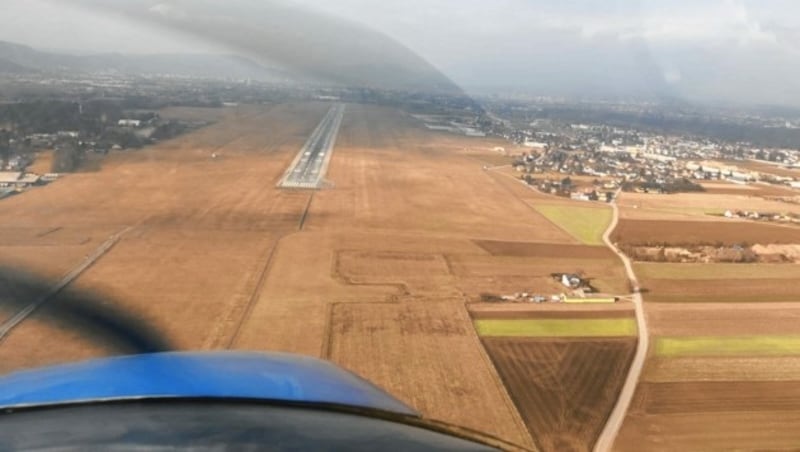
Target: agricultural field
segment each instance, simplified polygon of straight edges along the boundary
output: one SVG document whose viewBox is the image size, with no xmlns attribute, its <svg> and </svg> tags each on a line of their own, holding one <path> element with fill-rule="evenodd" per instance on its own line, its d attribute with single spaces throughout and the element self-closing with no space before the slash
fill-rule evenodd
<svg viewBox="0 0 800 452">
<path fill-rule="evenodd" d="M 583 273 L 589 278 L 592 286 L 602 293 L 615 294 L 625 294 L 630 291 L 624 273 L 624 269 L 618 259 L 609 257 L 597 258 L 586 258 L 570 257 L 566 252 L 562 258 L 548 257 L 449 255 L 448 260 L 452 273 L 456 278 L 460 289 L 471 299 L 478 297 L 482 293 L 487 292 L 512 293 L 521 291 L 546 294 L 558 294 L 565 290 L 564 286 L 550 275 L 554 272 L 575 273 Z"/>
<path fill-rule="evenodd" d="M 219 121 L 236 110 L 232 108 L 215 108 L 193 107 L 173 107 L 162 108 L 159 112 L 160 117 L 165 119 L 186 121 L 207 122 L 211 123 Z"/>
<path fill-rule="evenodd" d="M 603 235 L 611 221 L 612 214 L 611 209 L 604 207 L 579 207 L 572 204 L 547 204 L 539 202 L 535 204 L 534 208 L 550 220 L 562 228 L 582 243 L 586 245 L 603 245 Z"/>
<path fill-rule="evenodd" d="M 610 249 L 604 246 L 591 246 L 534 242 L 520 242 L 485 240 L 474 240 L 474 243 L 479 246 L 487 252 L 494 256 L 510 256 L 536 258 L 560 258 L 567 257 L 571 259 L 608 259 L 616 257 Z"/>
<path fill-rule="evenodd" d="M 797 408 L 800 404 L 800 382 L 791 379 L 779 368 L 788 358 L 775 358 L 751 357 L 732 363 L 719 360 L 728 358 L 706 358 L 688 362 L 684 357 L 678 364 L 691 365 L 688 372 L 672 372 L 671 379 L 663 378 L 657 381 L 646 374 L 648 380 L 639 384 L 633 403 L 615 445 L 615 450 L 792 450 L 797 446 Z M 741 372 L 743 377 L 735 380 L 719 378 L 727 363 L 727 371 Z M 691 380 L 700 377 L 692 369 L 702 369 L 710 365 L 709 380 Z M 783 372 L 783 378 L 774 377 Z"/>
<path fill-rule="evenodd" d="M 685 263 L 637 263 L 634 267 L 643 288 L 645 301 L 654 302 L 755 302 L 800 301 L 800 288 L 794 283 L 800 275 L 800 267 L 794 264 L 744 264 L 714 263 L 703 264 Z"/>
<path fill-rule="evenodd" d="M 5 214 L 0 228 L 12 232 L 0 246 L 0 257 L 40 276 L 46 284 L 52 284 L 77 265 L 111 235 L 132 227 L 113 248 L 66 289 L 62 296 L 68 299 L 94 298 L 114 307 L 118 315 L 158 332 L 169 346 L 181 349 L 224 348 L 256 285 L 262 262 L 281 231 L 295 231 L 308 195 L 252 189 L 263 185 L 264 174 L 283 170 L 282 159 L 265 158 L 247 149 L 257 148 L 267 155 L 279 155 L 302 144 L 303 135 L 314 126 L 313 114 L 323 106 L 310 105 L 305 107 L 247 110 L 231 115 L 233 132 L 226 143 L 218 136 L 212 145 L 202 144 L 210 129 L 226 135 L 227 126 L 221 123 L 182 137 L 140 151 L 112 153 L 100 172 L 71 174 L 52 184 L 3 201 Z M 108 338 L 98 340 L 90 325 L 80 328 L 58 321 L 65 314 L 58 308 L 60 297 L 36 312 L 4 341 L 0 350 L 2 371 L 116 353 Z M 269 121 L 276 122 L 271 126 L 297 136 L 297 141 L 285 138 L 286 144 L 260 133 L 242 138 L 242 131 L 264 130 Z M 221 152 L 226 158 L 211 160 L 210 153 Z M 249 140 L 249 146 L 233 145 Z M 219 185 L 203 183 L 215 179 Z"/>
<path fill-rule="evenodd" d="M 637 263 L 633 266 L 638 277 L 645 279 L 694 280 L 725 279 L 777 279 L 796 278 L 800 277 L 800 268 L 794 265 L 774 264 L 749 264 L 727 263 L 704 264 L 694 263 Z"/>
<path fill-rule="evenodd" d="M 559 319 L 475 319 L 475 326 L 479 335 L 483 337 L 619 337 L 636 335 L 636 324 L 633 318 L 620 318 L 600 319 L 596 318 L 586 319 L 563 318 Z"/>
<path fill-rule="evenodd" d="M 665 195 L 636 193 L 627 192 L 620 195 L 617 202 L 620 208 L 620 219 L 625 220 L 665 220 L 685 222 L 692 221 L 724 221 L 730 223 L 736 222 L 736 220 L 725 219 L 722 215 L 726 210 L 745 210 L 780 213 L 800 213 L 800 204 L 779 201 L 771 198 L 778 196 L 796 196 L 798 192 L 765 193 L 762 186 L 746 185 L 712 182 L 703 185 L 708 187 L 706 193 L 681 193 Z"/>
<path fill-rule="evenodd" d="M 427 302 L 418 304 L 390 303 L 338 303 L 332 307 L 328 357 L 346 368 L 365 376 L 382 387 L 391 388 L 396 395 L 416 408 L 438 419 L 463 418 L 461 425 L 485 432 L 490 424 L 493 433 L 502 438 L 521 444 L 530 444 L 530 438 L 501 381 L 497 379 L 494 369 L 481 348 L 462 306 L 449 302 Z"/>
<path fill-rule="evenodd" d="M 611 237 L 614 242 L 633 245 L 668 244 L 677 246 L 706 244 L 710 245 L 763 244 L 773 243 L 780 244 L 789 244 L 800 243 L 800 227 L 775 225 L 759 222 L 737 221 L 674 221 L 644 220 L 621 220 Z"/>
<path fill-rule="evenodd" d="M 766 356 L 774 355 L 779 356 L 788 356 L 800 354 L 800 336 L 788 336 L 764 335 L 762 336 L 702 336 L 680 337 L 658 337 L 654 345 L 653 354 L 658 357 L 726 356 L 745 356 L 749 355 Z"/>
<path fill-rule="evenodd" d="M 96 172 L 70 174 L 54 183 L 2 201 L 4 214 L 0 222 L 0 258 L 4 265 L 23 265 L 53 283 L 76 266 L 114 233 L 127 230 L 120 240 L 62 292 L 12 332 L 0 346 L 0 372 L 130 351 L 113 339 L 114 328 L 64 317 L 65 309 L 88 307 L 149 338 L 148 342 L 178 349 L 237 349 L 283 351 L 329 359 L 384 387 L 427 417 L 481 431 L 532 449 L 537 445 L 506 382 L 477 333 L 465 305 L 486 292 L 511 293 L 539 286 L 543 291 L 559 293 L 565 290 L 549 275 L 553 272 L 583 272 L 599 290 L 620 295 L 629 291 L 620 260 L 603 246 L 587 245 L 573 232 L 537 211 L 534 201 L 546 199 L 510 178 L 482 168 L 485 164 L 505 162 L 493 149 L 498 140 L 469 138 L 426 131 L 402 111 L 372 106 L 348 105 L 327 178 L 332 188 L 314 192 L 278 189 L 274 186 L 329 106 L 321 102 L 212 109 L 173 109 L 161 115 L 213 124 L 140 151 L 112 152 Z M 535 340 L 575 342 L 576 346 L 554 346 L 573 357 L 604 355 L 582 367 L 584 375 L 607 375 L 616 382 L 623 375 L 633 346 L 628 307 L 604 306 L 611 323 L 620 326 L 596 332 L 581 323 L 579 340 L 546 336 Z M 568 409 L 580 411 L 570 429 L 584 449 L 593 441 L 618 390 L 617 383 L 596 383 Z M 568 316 L 594 322 L 594 306 L 574 306 Z M 3 303 L 6 318 L 15 306 Z M 604 331 L 615 337 L 592 337 Z M 551 324 L 542 334 L 554 334 Z M 551 306 L 553 313 L 567 307 Z"/>
<path fill-rule="evenodd" d="M 568 310 L 562 305 L 508 305 L 474 304 L 469 305 L 477 332 L 537 445 L 541 451 L 591 450 L 612 408 L 636 347 L 636 328 L 631 304 L 621 302 L 605 306 L 570 306 Z"/>
<path fill-rule="evenodd" d="M 796 283 L 800 274 L 800 267 L 792 263 L 637 263 L 633 265 L 642 288 L 646 318 L 651 339 L 646 363 L 631 405 L 615 443 L 616 450 L 790 450 L 799 445 L 794 413 L 800 404 L 800 379 L 797 375 L 800 353 L 800 339 L 797 321 L 800 316 L 800 287 Z M 706 193 L 657 196 L 625 193 L 620 199 L 621 220 L 611 239 L 630 244 L 666 243 L 681 247 L 709 244 L 730 247 L 735 244 L 788 244 L 763 247 L 776 249 L 800 242 L 800 228 L 726 219 L 713 220 L 714 209 L 727 209 L 736 202 L 735 208 L 777 212 L 795 212 L 799 206 L 764 198 L 775 194 L 759 187 L 728 187 L 715 184 Z"/>
<path fill-rule="evenodd" d="M 797 376 L 800 354 L 800 337 L 790 333 L 789 321 L 778 323 L 775 333 L 768 333 L 769 322 L 779 307 L 763 315 L 754 309 L 743 310 L 739 316 L 724 316 L 722 320 L 713 318 L 718 311 L 707 308 L 690 312 L 679 312 L 678 318 L 649 320 L 656 325 L 673 324 L 672 333 L 690 333 L 682 336 L 658 335 L 652 344 L 648 360 L 629 411 L 615 445 L 617 450 L 663 450 L 690 449 L 717 450 L 792 449 L 798 440 L 794 415 L 800 403 L 800 381 Z M 679 325 L 680 318 L 699 317 L 695 323 Z M 700 435 L 701 427 L 712 434 Z M 746 317 L 747 313 L 753 317 L 749 323 Z M 701 328 L 701 323 L 708 323 L 708 328 Z M 769 435 L 765 435 L 762 429 L 769 429 Z"/>
</svg>

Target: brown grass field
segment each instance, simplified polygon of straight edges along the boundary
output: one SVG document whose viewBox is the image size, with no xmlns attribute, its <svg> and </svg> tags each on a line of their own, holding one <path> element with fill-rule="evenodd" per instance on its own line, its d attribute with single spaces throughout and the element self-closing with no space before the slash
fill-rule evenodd
<svg viewBox="0 0 800 452">
<path fill-rule="evenodd" d="M 710 336 L 731 335 L 790 335 L 798 333 L 798 321 L 800 321 L 800 303 L 761 302 L 728 304 L 721 306 L 717 303 L 704 303 L 656 303 L 648 304 L 647 313 L 651 334 L 657 336 L 690 336 L 699 334 Z M 788 281 L 781 284 L 787 285 Z"/>
<path fill-rule="evenodd" d="M 635 348 L 635 339 L 605 340 L 570 340 L 503 338 L 483 338 L 484 344 L 539 448 L 544 451 L 586 451 L 590 450 L 611 410 L 622 381 Z"/>
<path fill-rule="evenodd" d="M 797 409 L 800 405 L 800 385 L 795 381 L 725 381 L 699 382 L 645 383 L 639 385 L 630 411 L 615 446 L 620 450 L 795 450 L 798 443 L 797 425 L 800 420 Z"/>
<path fill-rule="evenodd" d="M 430 132 L 400 110 L 349 104 L 327 177 L 334 188 L 315 192 L 279 190 L 274 186 L 329 106 L 321 102 L 214 109 L 168 109 L 162 116 L 217 123 L 140 151 L 113 152 L 95 172 L 70 174 L 52 184 L 0 201 L 0 265 L 36 273 L 52 285 L 116 232 L 132 227 L 120 241 L 65 290 L 17 328 L 0 346 L 0 372 L 119 353 L 113 342 L 89 325 L 76 326 L 62 318 L 70 299 L 88 293 L 132 324 L 153 328 L 176 349 L 237 349 L 283 351 L 330 359 L 387 389 L 428 417 L 487 432 L 521 445 L 549 450 L 589 450 L 613 404 L 635 346 L 634 339 L 562 339 L 478 338 L 469 315 L 477 319 L 617 319 L 634 315 L 630 302 L 586 306 L 470 303 L 484 293 L 561 292 L 549 273 L 582 271 L 603 291 L 622 295 L 630 290 L 620 261 L 605 247 L 584 245 L 535 210 L 537 203 L 564 203 L 520 184 L 510 169 L 483 170 L 482 165 L 504 164 L 508 158 L 490 150 L 502 142 Z M 667 358 L 650 354 L 641 383 L 616 445 L 621 450 L 797 449 L 800 444 L 797 356 L 686 356 Z M 647 266 L 640 274 L 652 336 L 796 335 L 800 296 L 794 266 L 710 267 L 698 269 Z M 766 188 L 710 186 L 710 193 L 662 196 L 625 193 L 619 200 L 622 218 L 614 237 L 621 242 L 800 243 L 800 228 L 718 219 L 705 214 L 730 208 L 800 212 L 799 206 L 764 199 Z M 0 297 L 0 320 L 14 314 L 17 306 Z M 0 280 L 3 293 L 15 294 L 14 280 Z"/>
<path fill-rule="evenodd" d="M 797 196 L 799 192 L 778 188 L 765 191 L 768 187 L 757 185 L 740 185 L 717 182 L 703 184 L 708 187 L 706 193 L 684 193 L 665 195 L 633 193 L 622 193 L 618 200 L 621 220 L 696 221 L 724 221 L 731 224 L 735 221 L 709 214 L 721 215 L 726 210 L 755 210 L 761 212 L 788 213 L 800 214 L 800 204 L 788 203 L 766 198 L 774 196 Z"/>
<path fill-rule="evenodd" d="M 552 272 L 567 273 L 583 272 L 599 292 L 612 294 L 627 294 L 629 290 L 628 284 L 625 280 L 624 269 L 618 259 L 550 258 L 540 258 L 509 256 L 482 256 L 455 255 L 447 257 L 453 273 L 458 279 L 460 289 L 472 299 L 484 292 L 505 294 L 523 291 L 544 294 L 558 294 L 565 290 L 563 285 L 550 276 Z"/>
<path fill-rule="evenodd" d="M 696 382 L 646 383 L 640 386 L 641 396 L 647 401 L 644 409 L 646 414 L 672 414 L 679 413 L 741 411 L 755 412 L 760 411 L 795 411 L 800 405 L 800 386 L 794 382 L 774 381 L 758 382 L 750 381 Z"/>
<path fill-rule="evenodd" d="M 369 375 L 371 380 L 383 387 L 394 388 L 394 393 L 422 412 L 437 413 L 437 417 L 444 419 L 467 416 L 461 424 L 477 430 L 485 430 L 487 425 L 494 426 L 492 430 L 498 436 L 522 444 L 530 443 L 530 437 L 524 433 L 524 425 L 484 352 L 462 306 L 449 302 L 425 302 L 420 304 L 392 303 L 343 303 L 332 307 L 328 358 L 361 375 Z M 444 358 L 443 350 L 454 358 Z"/>
<path fill-rule="evenodd" d="M 26 171 L 38 174 L 44 174 L 52 172 L 53 156 L 53 151 L 42 151 L 38 152 L 33 164 L 28 167 Z"/>
<path fill-rule="evenodd" d="M 684 280 L 668 279 L 651 279 L 642 282 L 642 287 L 646 292 L 644 296 L 645 300 L 656 302 L 756 302 L 760 301 L 767 302 L 800 301 L 800 288 L 793 284 L 794 279 L 712 279 L 706 280 L 688 279 Z"/>
<path fill-rule="evenodd" d="M 526 242 L 492 241 L 487 240 L 476 240 L 475 243 L 493 256 L 514 256 L 536 258 L 562 258 L 567 257 L 571 259 L 575 258 L 582 259 L 609 259 L 615 257 L 612 251 L 604 246 L 573 245 L 561 244 Z"/>
<path fill-rule="evenodd" d="M 792 356 L 737 356 L 735 357 L 701 357 L 653 358 L 649 360 L 643 376 L 643 381 L 656 383 L 669 382 L 696 381 L 713 382 L 717 381 L 726 382 L 732 381 L 736 382 L 751 381 L 759 382 L 770 381 L 794 381 L 797 387 L 798 372 L 800 372 L 800 357 Z"/>
<path fill-rule="evenodd" d="M 176 349 L 237 349 L 285 351 L 328 358 L 377 383 L 421 411 L 424 416 L 480 430 L 528 447 L 535 446 L 520 414 L 476 334 L 464 304 L 483 291 L 521 291 L 538 279 L 552 285 L 549 272 L 584 270 L 597 286 L 620 294 L 628 291 L 620 262 L 603 247 L 580 246 L 574 238 L 530 207 L 540 196 L 509 178 L 482 169 L 483 164 L 505 162 L 491 148 L 500 142 L 429 132 L 401 111 L 371 106 L 349 105 L 327 177 L 334 188 L 315 192 L 278 190 L 274 186 L 327 108 L 325 103 L 306 103 L 220 109 L 171 109 L 162 114 L 189 120 L 219 122 L 140 151 L 113 152 L 95 172 L 70 174 L 57 182 L 2 201 L 0 263 L 24 266 L 54 283 L 112 235 L 130 226 L 130 232 L 67 288 L 17 328 L 0 346 L 0 372 L 119 353 L 113 342 L 87 324 L 79 327 L 60 318 L 59 301 L 89 293 L 136 325 L 151 327 Z M 613 373 L 602 397 L 589 399 L 592 404 L 612 401 L 621 373 Z M 583 446 L 595 436 L 602 416 L 580 433 Z M 586 363 L 585 372 L 607 372 L 607 362 Z M 4 317 L 14 310 L 5 304 Z"/>
<path fill-rule="evenodd" d="M 683 263 L 637 263 L 634 267 L 642 285 L 646 301 L 701 303 L 706 302 L 765 302 L 800 301 L 800 286 L 794 283 L 800 275 L 800 266 L 793 264 L 737 264 L 717 263 L 705 264 Z M 669 311 L 673 313 L 682 311 L 691 312 L 697 311 L 685 304 Z M 730 314 L 740 315 L 740 307 L 718 314 L 720 319 Z M 653 316 L 666 307 L 658 305 L 647 312 Z M 744 328 L 757 323 L 760 317 L 756 314 Z M 764 311 L 765 307 L 755 307 L 751 306 L 752 310 L 771 313 L 773 310 Z M 776 321 L 781 314 L 776 314 L 769 322 Z M 720 311 L 718 307 L 709 309 L 711 312 Z M 748 320 L 745 314 L 739 320 L 744 321 Z M 660 319 L 656 318 L 655 326 L 660 325 Z M 773 309 L 779 305 L 772 304 Z M 777 309 L 779 313 L 784 309 Z"/>
<path fill-rule="evenodd" d="M 685 413 L 662 415 L 637 415 L 628 417 L 615 445 L 616 450 L 645 451 L 699 450 L 708 451 L 753 450 L 796 450 L 798 446 L 797 425 L 800 425 L 800 414 L 797 410 L 773 411 L 755 411 L 738 410 L 729 412 Z"/>
</svg>

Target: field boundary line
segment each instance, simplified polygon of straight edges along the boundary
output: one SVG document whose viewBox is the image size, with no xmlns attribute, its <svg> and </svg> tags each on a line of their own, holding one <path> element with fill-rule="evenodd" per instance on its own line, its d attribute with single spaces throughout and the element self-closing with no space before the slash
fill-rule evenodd
<svg viewBox="0 0 800 452">
<path fill-rule="evenodd" d="M 28 318 L 37 310 L 49 301 L 83 273 L 114 247 L 122 237 L 124 235 L 134 228 L 132 226 L 128 226 L 121 231 L 111 236 L 104 242 L 93 252 L 85 257 L 83 262 L 68 273 L 45 293 L 29 304 L 0 326 L 0 344 L 9 336 L 12 331 Z"/>
<path fill-rule="evenodd" d="M 342 304 L 339 302 L 327 303 L 326 310 L 326 318 L 327 320 L 324 327 L 323 336 L 323 341 L 320 352 L 320 358 L 330 361 L 331 343 L 333 338 L 332 323 L 335 309 L 337 305 Z"/>
<path fill-rule="evenodd" d="M 360 281 L 344 274 L 341 270 L 341 254 L 349 252 L 363 252 L 365 250 L 344 248 L 346 249 L 334 249 L 331 264 L 331 278 L 346 285 L 359 286 L 387 287 L 396 289 L 396 293 L 389 297 L 407 296 L 411 294 L 407 283 L 403 281 L 378 281 L 374 282 Z"/>
<path fill-rule="evenodd" d="M 649 334 L 646 321 L 640 287 L 630 259 L 613 244 L 610 237 L 619 220 L 619 209 L 616 200 L 620 193 L 619 189 L 615 194 L 614 199 L 611 203 L 613 213 L 611 222 L 603 235 L 603 240 L 606 244 L 622 261 L 625 267 L 626 274 L 632 287 L 632 301 L 634 306 L 638 332 L 637 348 L 626 378 L 613 409 L 606 422 L 593 448 L 593 452 L 605 452 L 611 450 L 632 402 L 634 394 L 642 373 L 649 346 Z"/>
<path fill-rule="evenodd" d="M 314 196 L 314 192 L 311 192 L 308 199 L 298 225 L 298 231 L 303 231 L 305 223 L 307 219 Z"/>
<path fill-rule="evenodd" d="M 238 340 L 244 327 L 253 311 L 261 294 L 266 281 L 267 276 L 271 268 L 274 257 L 281 241 L 286 237 L 293 233 L 289 233 L 277 238 L 271 247 L 261 270 L 255 287 L 230 338 L 225 346 L 225 349 L 232 349 Z"/>
</svg>

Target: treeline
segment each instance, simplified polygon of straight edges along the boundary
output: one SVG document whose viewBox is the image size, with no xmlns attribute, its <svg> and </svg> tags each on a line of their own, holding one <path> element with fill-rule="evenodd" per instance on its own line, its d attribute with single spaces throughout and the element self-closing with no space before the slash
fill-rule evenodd
<svg viewBox="0 0 800 452">
<path fill-rule="evenodd" d="M 677 178 L 664 183 L 658 183 L 653 181 L 631 182 L 626 182 L 622 184 L 622 190 L 630 192 L 635 190 L 638 188 L 650 192 L 655 192 L 668 194 L 690 192 L 704 192 L 705 190 L 701 185 L 693 182 L 686 178 Z"/>
<path fill-rule="evenodd" d="M 708 246 L 703 249 L 699 246 L 690 246 L 685 249 L 693 255 L 689 256 L 674 252 L 669 251 L 668 247 L 662 246 L 654 253 L 647 249 L 653 247 L 642 247 L 625 244 L 617 245 L 621 251 L 635 261 L 642 262 L 667 263 L 701 262 L 705 258 L 716 263 L 751 263 L 759 261 L 759 256 L 751 248 L 747 247 Z"/>
<path fill-rule="evenodd" d="M 65 173 L 74 171 L 79 168 L 85 156 L 85 152 L 80 149 L 76 146 L 71 144 L 69 145 L 63 145 L 56 148 L 53 155 L 53 159 L 51 171 L 57 173 Z"/>
</svg>

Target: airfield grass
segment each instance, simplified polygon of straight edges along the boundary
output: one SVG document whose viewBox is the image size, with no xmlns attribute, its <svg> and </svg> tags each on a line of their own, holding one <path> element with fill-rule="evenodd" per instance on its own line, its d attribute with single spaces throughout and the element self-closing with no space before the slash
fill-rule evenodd
<svg viewBox="0 0 800 452">
<path fill-rule="evenodd" d="M 489 337 L 619 337 L 636 335 L 637 331 L 635 321 L 629 318 L 606 318 L 604 319 L 483 319 L 475 320 L 476 330 L 480 336 Z"/>
<path fill-rule="evenodd" d="M 711 356 L 740 356 L 744 355 L 777 356 L 800 355 L 800 335 L 756 335 L 754 336 L 706 336 L 684 337 L 660 337 L 656 339 L 654 351 L 656 356 L 665 357 Z"/>
<path fill-rule="evenodd" d="M 534 206 L 535 209 L 584 244 L 589 245 L 603 245 L 602 237 L 604 232 L 611 220 L 612 216 L 612 211 L 606 208 L 584 207 L 577 207 L 562 205 L 557 205 L 539 204 Z"/>
</svg>

